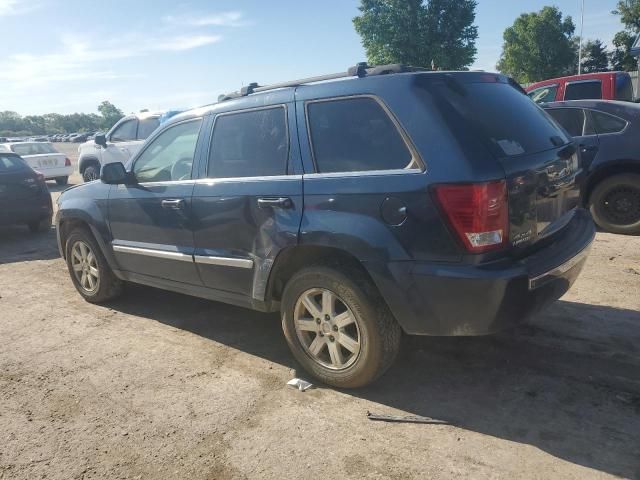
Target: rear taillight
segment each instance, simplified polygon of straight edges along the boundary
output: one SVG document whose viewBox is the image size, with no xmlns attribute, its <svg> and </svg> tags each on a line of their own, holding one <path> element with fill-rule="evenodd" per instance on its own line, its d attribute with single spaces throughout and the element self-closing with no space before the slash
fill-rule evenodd
<svg viewBox="0 0 640 480">
<path fill-rule="evenodd" d="M 437 200 L 451 227 L 470 253 L 480 253 L 500 248 L 506 245 L 508 241 L 508 206 L 506 182 L 502 180 L 492 182 L 469 184 L 447 184 L 435 186 L 434 191 Z"/>
<path fill-rule="evenodd" d="M 71 161 L 67 156 L 65 159 L 65 166 L 67 167 L 71 166 Z"/>
</svg>

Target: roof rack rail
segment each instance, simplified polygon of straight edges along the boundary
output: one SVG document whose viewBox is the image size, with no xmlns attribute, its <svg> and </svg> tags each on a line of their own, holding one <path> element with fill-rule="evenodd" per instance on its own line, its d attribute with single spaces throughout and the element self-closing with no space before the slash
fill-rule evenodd
<svg viewBox="0 0 640 480">
<path fill-rule="evenodd" d="M 255 82 L 243 87 L 238 91 L 220 95 L 217 102 L 222 102 L 228 100 L 247 96 L 253 93 L 257 93 L 277 89 L 291 87 L 295 87 L 306 84 L 343 78 L 354 77 L 361 77 L 400 73 L 422 71 L 428 71 L 428 69 L 400 64 L 393 64 L 369 67 L 366 62 L 361 62 L 352 67 L 349 67 L 346 72 L 342 72 L 306 78 L 285 82 L 262 86 Z"/>
</svg>

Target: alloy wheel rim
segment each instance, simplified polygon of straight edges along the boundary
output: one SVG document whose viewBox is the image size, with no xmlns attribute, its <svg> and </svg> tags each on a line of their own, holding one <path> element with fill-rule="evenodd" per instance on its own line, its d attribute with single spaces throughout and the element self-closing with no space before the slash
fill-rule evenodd
<svg viewBox="0 0 640 480">
<path fill-rule="evenodd" d="M 325 367 L 334 370 L 343 370 L 349 368 L 357 359 L 360 353 L 362 340 L 357 319 L 346 303 L 339 296 L 327 289 L 315 288 L 303 292 L 297 300 L 294 311 L 294 327 L 299 340 L 305 352 L 311 359 Z"/>
<path fill-rule="evenodd" d="M 100 280 L 99 275 L 99 270 L 96 257 L 88 244 L 82 241 L 78 241 L 74 243 L 71 252 L 71 262 L 73 272 L 78 283 L 83 290 L 88 293 L 93 293 L 98 290 Z"/>
<path fill-rule="evenodd" d="M 610 190 L 605 197 L 603 203 L 605 213 L 611 222 L 620 225 L 630 225 L 640 221 L 640 189 L 631 186 L 621 185 Z"/>
</svg>

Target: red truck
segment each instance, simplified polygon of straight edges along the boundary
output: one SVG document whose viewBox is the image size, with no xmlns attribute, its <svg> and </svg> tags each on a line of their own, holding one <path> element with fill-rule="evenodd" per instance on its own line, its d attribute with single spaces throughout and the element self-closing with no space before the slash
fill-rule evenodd
<svg viewBox="0 0 640 480">
<path fill-rule="evenodd" d="M 537 103 L 546 103 L 556 101 L 590 99 L 596 99 L 634 101 L 634 94 L 632 81 L 628 72 L 604 72 L 570 76 L 546 80 L 529 85 L 525 90 L 531 99 Z"/>
</svg>

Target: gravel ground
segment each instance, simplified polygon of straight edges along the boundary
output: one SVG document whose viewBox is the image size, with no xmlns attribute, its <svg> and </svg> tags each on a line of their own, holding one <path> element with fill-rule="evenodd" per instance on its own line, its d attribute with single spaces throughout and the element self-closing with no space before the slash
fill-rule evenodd
<svg viewBox="0 0 640 480">
<path fill-rule="evenodd" d="M 585 270 L 573 289 L 560 301 L 518 330 L 483 338 L 414 338 L 406 341 L 401 357 L 385 377 L 373 386 L 355 391 L 341 391 L 320 386 L 303 393 L 284 386 L 297 370 L 281 334 L 278 317 L 134 285 L 121 299 L 103 307 L 85 303 L 74 289 L 56 249 L 54 232 L 36 237 L 21 228 L 0 228 L 0 479 L 150 478 L 154 479 L 309 478 L 390 478 L 394 479 L 487 478 L 640 478 L 640 239 L 599 233 Z M 381 423 L 367 420 L 366 412 L 428 416 L 447 421 L 450 425 Z M 78 145 L 62 144 L 61 148 L 72 155 Z M 61 189 L 50 183 L 54 196 Z"/>
</svg>

